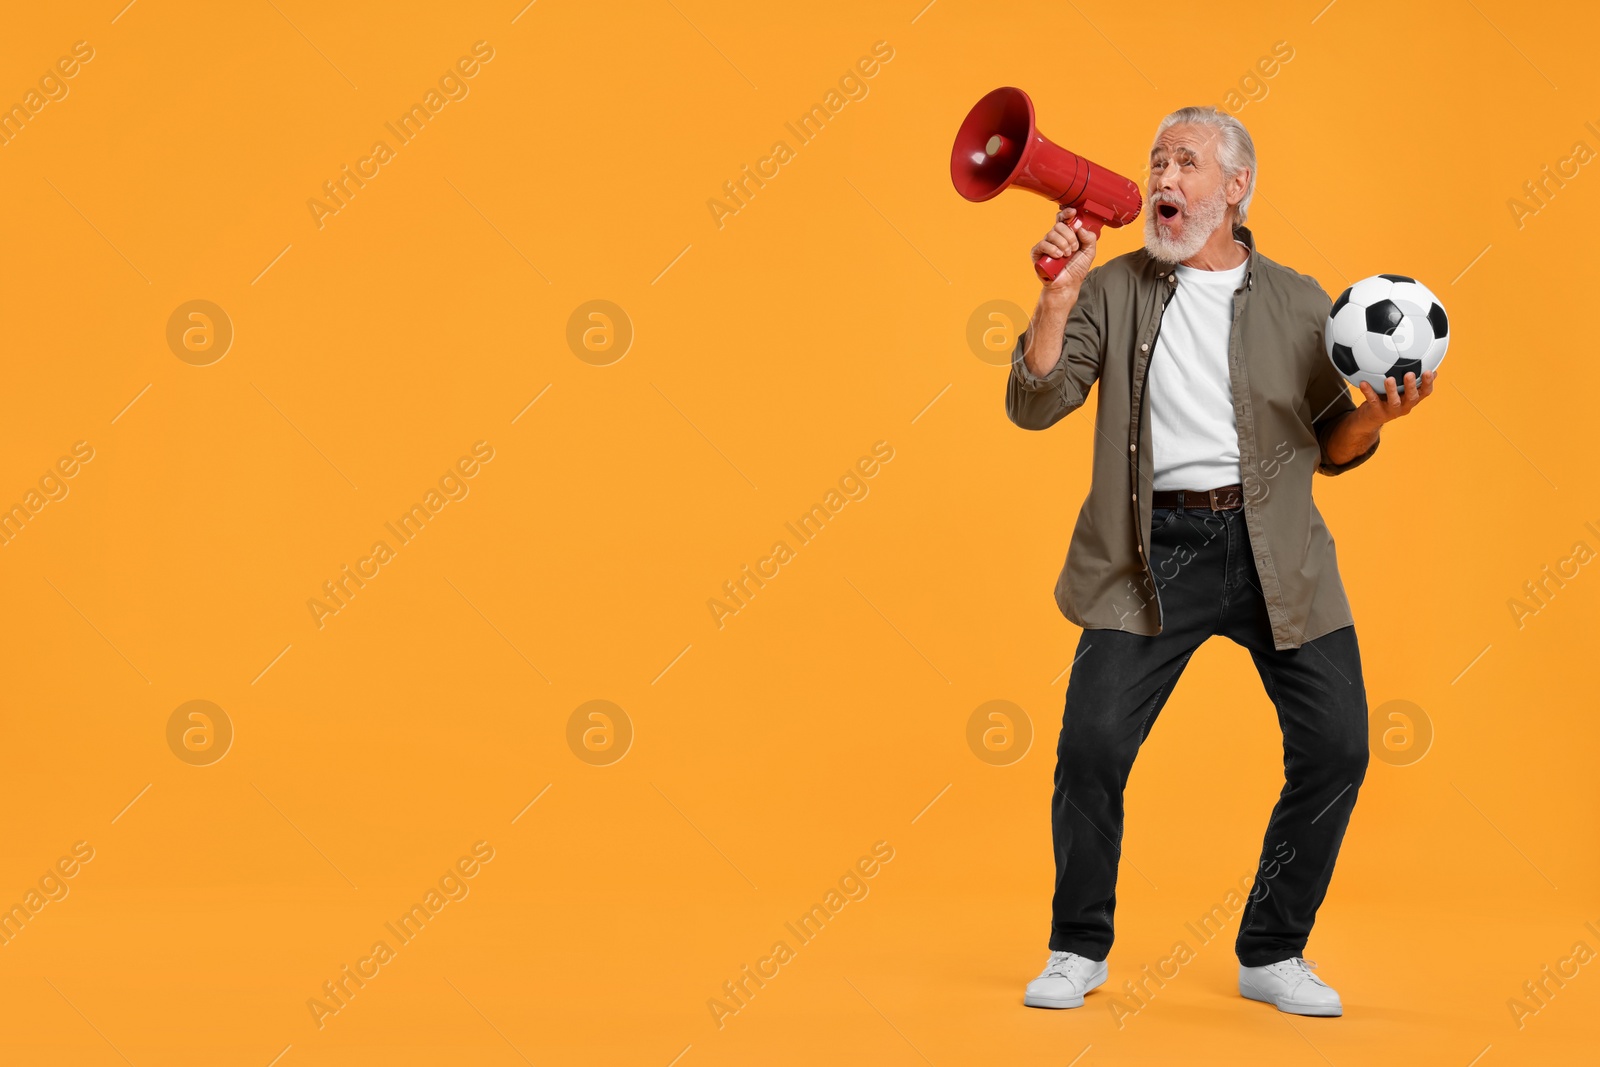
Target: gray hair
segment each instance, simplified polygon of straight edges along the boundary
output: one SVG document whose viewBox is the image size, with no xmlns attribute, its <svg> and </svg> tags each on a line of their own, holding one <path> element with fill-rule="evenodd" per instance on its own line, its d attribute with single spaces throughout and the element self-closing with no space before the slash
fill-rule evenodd
<svg viewBox="0 0 1600 1067">
<path fill-rule="evenodd" d="M 1237 206 L 1237 222 L 1241 225 L 1246 222 L 1249 205 L 1256 187 L 1257 173 L 1256 151 L 1250 134 L 1237 118 L 1213 106 L 1191 106 L 1179 109 L 1162 119 L 1155 134 L 1156 140 L 1170 127 L 1181 124 L 1189 124 L 1209 127 L 1218 131 L 1217 159 L 1225 175 L 1230 178 L 1246 168 L 1251 173 L 1243 196 Z"/>
</svg>

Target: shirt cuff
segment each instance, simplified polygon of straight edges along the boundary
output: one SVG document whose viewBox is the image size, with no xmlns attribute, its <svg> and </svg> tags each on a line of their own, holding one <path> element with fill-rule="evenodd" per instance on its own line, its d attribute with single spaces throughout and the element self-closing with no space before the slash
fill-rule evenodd
<svg viewBox="0 0 1600 1067">
<path fill-rule="evenodd" d="M 1319 463 L 1316 469 L 1319 473 L 1332 476 L 1341 474 L 1367 461 L 1375 452 L 1381 442 L 1381 436 L 1375 438 L 1372 444 L 1362 453 L 1343 463 L 1335 464 L 1327 461 L 1326 442 L 1339 420 L 1335 420 L 1328 424 L 1326 429 L 1319 435 Z M 1353 408 L 1342 417 L 1347 417 L 1356 413 Z"/>
<path fill-rule="evenodd" d="M 1066 361 L 1064 353 L 1057 361 L 1052 370 L 1042 377 L 1035 374 L 1029 369 L 1024 358 L 1030 336 L 1030 330 L 1026 329 L 1019 335 L 1014 348 L 1012 362 L 1012 374 L 1023 389 L 1029 392 L 1042 392 L 1050 390 L 1060 390 L 1066 377 Z"/>
</svg>

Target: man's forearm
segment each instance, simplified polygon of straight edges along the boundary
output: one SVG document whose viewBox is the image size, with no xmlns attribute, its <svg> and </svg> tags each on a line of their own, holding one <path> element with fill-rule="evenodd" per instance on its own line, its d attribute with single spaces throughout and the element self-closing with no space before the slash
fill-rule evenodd
<svg viewBox="0 0 1600 1067">
<path fill-rule="evenodd" d="M 1065 325 L 1072 309 L 1078 300 L 1079 288 L 1074 287 L 1058 289 L 1043 288 L 1029 327 L 1029 345 L 1023 354 L 1028 371 L 1041 378 L 1049 374 L 1061 358 Z"/>
<path fill-rule="evenodd" d="M 1343 464 L 1366 452 L 1379 437 L 1383 423 L 1373 423 L 1362 413 L 1366 410 L 1364 405 L 1346 413 L 1334 426 L 1326 447 L 1327 458 L 1330 463 L 1337 465 Z"/>
</svg>

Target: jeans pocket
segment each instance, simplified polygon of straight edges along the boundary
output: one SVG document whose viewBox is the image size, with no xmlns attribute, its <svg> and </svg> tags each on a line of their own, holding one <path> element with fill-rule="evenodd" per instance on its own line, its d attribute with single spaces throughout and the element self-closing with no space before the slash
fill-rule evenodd
<svg viewBox="0 0 1600 1067">
<path fill-rule="evenodd" d="M 1151 515 L 1151 527 L 1152 533 L 1168 528 L 1175 522 L 1180 510 L 1174 507 L 1153 507 Z"/>
</svg>

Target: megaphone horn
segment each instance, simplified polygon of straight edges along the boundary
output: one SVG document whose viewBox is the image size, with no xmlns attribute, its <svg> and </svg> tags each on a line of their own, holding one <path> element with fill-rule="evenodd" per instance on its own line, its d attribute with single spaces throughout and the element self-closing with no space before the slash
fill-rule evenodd
<svg viewBox="0 0 1600 1067">
<path fill-rule="evenodd" d="M 1024 91 L 1006 86 L 988 93 L 969 111 L 955 138 L 951 158 L 951 178 L 958 193 L 969 201 L 983 202 L 1012 187 L 1024 188 L 1075 210 L 1080 224 L 1098 236 L 1103 226 L 1121 227 L 1136 220 L 1144 203 L 1138 186 L 1127 178 L 1056 145 L 1037 129 L 1032 101 Z M 1053 282 L 1066 263 L 1063 259 L 1041 255 L 1034 264 L 1040 279 Z"/>
</svg>

